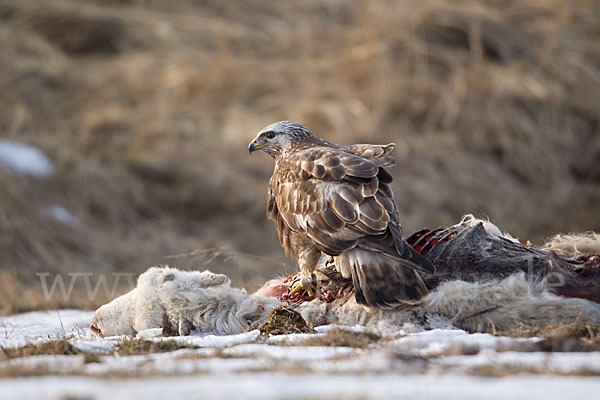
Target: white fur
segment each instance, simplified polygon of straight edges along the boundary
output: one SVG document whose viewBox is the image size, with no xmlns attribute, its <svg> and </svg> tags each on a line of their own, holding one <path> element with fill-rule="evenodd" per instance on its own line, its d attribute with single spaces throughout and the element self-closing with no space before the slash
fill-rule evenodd
<svg viewBox="0 0 600 400">
<path fill-rule="evenodd" d="M 282 304 L 276 298 L 259 296 L 249 296 L 243 289 L 231 288 L 229 279 L 225 275 L 215 274 L 209 271 L 182 271 L 168 267 L 154 267 L 139 276 L 137 287 L 128 293 L 99 308 L 94 316 L 91 329 L 102 336 L 122 335 L 131 335 L 143 330 L 162 327 L 177 331 L 180 335 L 189 334 L 192 329 L 201 332 L 214 332 L 220 334 L 230 334 L 243 332 L 252 325 L 266 320 L 271 309 Z"/>
<path fill-rule="evenodd" d="M 407 322 L 430 323 L 435 315 L 439 315 L 457 327 L 473 331 L 483 331 L 490 332 L 515 328 L 521 325 L 544 326 L 553 323 L 589 322 L 593 324 L 600 324 L 600 304 L 583 299 L 562 297 L 553 294 L 547 290 L 545 281 L 528 281 L 522 272 L 506 278 L 488 282 L 470 283 L 462 281 L 450 281 L 442 284 L 423 299 L 419 305 L 410 309 L 378 310 L 359 305 L 352 298 L 337 309 L 324 309 L 321 305 L 313 304 L 304 305 L 301 312 L 309 319 L 323 319 L 325 315 L 330 323 L 371 325 L 380 328 L 399 326 Z M 600 254 L 600 234 L 591 233 L 555 236 L 545 247 L 567 256 L 573 256 L 581 254 Z M 473 226 L 480 222 L 490 234 L 518 241 L 507 234 L 503 233 L 491 222 L 478 219 L 471 215 L 465 215 L 459 223 Z"/>
<path fill-rule="evenodd" d="M 470 227 L 475 226 L 481 222 L 486 231 L 492 235 L 510 240 L 516 243 L 519 243 L 519 240 L 508 233 L 507 232 L 503 233 L 501 231 L 497 226 L 490 221 L 477 218 L 471 214 L 467 214 L 462 217 L 460 222 L 456 225 L 464 225 Z"/>
<path fill-rule="evenodd" d="M 91 325 L 92 331 L 103 336 L 124 335 L 132 335 L 137 332 L 134 321 L 136 316 L 134 292 L 132 291 L 115 299 L 109 303 L 98 308 L 93 318 Z"/>
<path fill-rule="evenodd" d="M 404 329 L 407 324 L 415 326 L 422 325 L 415 317 L 416 315 L 405 309 L 400 308 L 392 310 L 387 310 L 368 307 L 357 303 L 352 295 L 343 305 L 337 306 L 333 303 L 326 303 L 314 301 L 300 305 L 297 310 L 308 323 L 314 326 L 329 324 L 336 324 L 353 326 L 356 325 L 364 326 L 386 332 L 396 332 L 400 329 Z"/>
<path fill-rule="evenodd" d="M 592 232 L 581 234 L 558 234 L 545 244 L 544 248 L 553 250 L 560 255 L 568 257 L 573 257 L 582 254 L 600 254 L 600 234 Z"/>
<path fill-rule="evenodd" d="M 159 286 L 164 270 L 160 268 L 154 267 L 148 270 L 138 278 L 138 283 L 136 288 L 130 292 L 121 296 L 109 303 L 100 307 L 96 312 L 92 320 L 91 329 L 100 331 L 103 336 L 109 336 L 125 334 L 129 335 L 147 329 L 160 327 L 165 313 L 161 305 L 158 293 L 154 288 Z"/>
<path fill-rule="evenodd" d="M 424 298 L 420 305 L 403 307 L 392 310 L 385 310 L 367 307 L 356 303 L 354 296 L 339 307 L 316 301 L 302 304 L 298 310 L 306 320 L 314 325 L 334 323 L 348 325 L 360 325 L 372 327 L 381 330 L 394 331 L 408 324 L 431 328 L 445 321 L 448 325 L 471 331 L 490 332 L 509 330 L 523 325 L 544 327 L 549 324 L 571 323 L 579 321 L 600 324 L 600 304 L 582 299 L 561 297 L 548 292 L 542 283 L 528 282 L 522 272 L 505 279 L 483 283 L 470 283 L 462 281 L 450 281 L 441 285 Z"/>
<path fill-rule="evenodd" d="M 331 303 L 314 300 L 296 307 L 306 321 L 313 326 L 335 323 L 349 325 L 361 325 L 387 331 L 396 331 L 401 328 L 405 331 L 410 327 L 434 328 L 446 325 L 474 331 L 494 332 L 516 328 L 522 325 L 539 326 L 580 321 L 600 325 L 600 304 L 582 299 L 565 298 L 549 293 L 544 286 L 544 282 L 528 282 L 524 274 L 519 273 L 502 280 L 480 283 L 457 281 L 446 282 L 430 293 L 420 304 L 389 310 L 384 310 L 362 306 L 351 296 L 346 300 L 337 300 Z M 197 272 L 180 271 L 172 268 L 159 268 L 153 267 L 140 276 L 137 287 L 132 291 L 99 308 L 94 316 L 93 325 L 105 336 L 124 334 L 130 335 L 142 330 L 162 327 L 166 320 L 180 335 L 189 334 L 191 329 L 201 332 L 212 332 L 223 334 L 239 333 L 266 321 L 271 310 L 282 304 L 277 298 L 258 295 L 248 295 L 243 289 L 231 288 L 229 279 L 223 275 L 214 274 L 209 271 Z M 281 286 L 281 280 L 271 280 L 258 293 L 269 294 Z"/>
<path fill-rule="evenodd" d="M 600 323 L 600 304 L 582 299 L 561 297 L 547 291 L 543 282 L 529 282 L 523 273 L 518 273 L 503 280 L 481 283 L 471 283 L 460 281 L 451 281 L 443 284 L 425 298 L 424 303 L 424 310 L 428 313 L 440 314 L 448 318 L 455 326 L 472 331 L 481 331 L 508 330 L 522 325 L 537 326 L 545 326 L 549 324 L 571 323 L 578 321 L 596 324 Z"/>
<path fill-rule="evenodd" d="M 169 321 L 177 326 L 179 335 L 189 334 L 191 329 L 201 332 L 214 332 L 218 334 L 226 334 L 239 333 L 266 320 L 270 310 L 282 304 L 279 300 L 271 297 L 255 296 L 249 296 L 245 290 L 231 287 L 229 279 L 220 285 L 208 287 L 200 287 L 192 277 L 195 272 L 177 271 L 177 278 L 164 284 L 160 292 L 161 303 L 164 305 Z"/>
</svg>

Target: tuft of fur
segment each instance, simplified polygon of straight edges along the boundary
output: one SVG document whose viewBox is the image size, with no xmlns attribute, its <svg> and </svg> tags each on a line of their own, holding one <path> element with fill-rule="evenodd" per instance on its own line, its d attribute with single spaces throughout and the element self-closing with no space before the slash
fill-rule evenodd
<svg viewBox="0 0 600 400">
<path fill-rule="evenodd" d="M 230 280 L 224 275 L 218 275 L 226 279 L 215 285 L 205 286 L 199 285 L 197 280 L 193 279 L 195 274 L 203 274 L 209 271 L 199 272 L 176 271 L 175 279 L 165 282 L 159 292 L 159 296 L 164 307 L 169 321 L 176 326 L 179 335 L 187 335 L 193 329 L 199 332 L 213 332 L 219 334 L 230 334 L 242 332 L 267 320 L 270 310 L 283 304 L 274 297 L 254 296 L 248 295 L 244 289 L 230 287 Z"/>
<path fill-rule="evenodd" d="M 509 330 L 521 325 L 534 326 L 544 326 L 551 324 L 582 322 L 600 323 L 600 305 L 584 299 L 562 297 L 551 293 L 546 288 L 544 282 L 528 281 L 524 273 L 518 273 L 504 279 L 482 283 L 472 283 L 461 281 L 450 281 L 442 284 L 424 299 L 423 310 L 428 313 L 443 315 L 451 321 L 453 325 L 466 330 L 492 332 L 496 330 Z"/>
<path fill-rule="evenodd" d="M 542 246 L 546 249 L 555 251 L 558 254 L 565 257 L 574 257 L 583 254 L 600 254 L 600 234 L 593 232 L 586 232 L 588 233 L 576 234 L 557 234 Z"/>
<path fill-rule="evenodd" d="M 260 296 L 249 296 L 245 290 L 231 287 L 229 278 L 221 274 L 215 274 L 209 271 L 183 271 L 166 266 L 151 268 L 140 276 L 135 289 L 103 306 L 96 311 L 91 326 L 93 332 L 102 336 L 123 335 L 131 335 L 143 330 L 162 327 L 165 333 L 189 334 L 192 329 L 198 332 L 212 332 L 220 334 L 232 334 L 242 332 L 254 324 L 266 321 L 270 310 L 282 304 L 277 298 Z"/>
<path fill-rule="evenodd" d="M 426 321 L 414 312 L 412 312 L 413 306 L 402 306 L 395 309 L 383 309 L 370 307 L 357 303 L 356 299 L 352 296 L 339 306 L 317 301 L 313 301 L 299 305 L 296 309 L 308 323 L 313 326 L 331 324 L 335 324 L 352 326 L 359 325 L 378 330 L 382 332 L 393 333 L 401 329 L 406 332 L 415 330 L 416 326 L 428 327 Z M 446 325 L 450 326 L 450 322 Z"/>
<path fill-rule="evenodd" d="M 516 243 L 520 243 L 518 239 L 506 232 L 502 233 L 500 229 L 493 223 L 491 221 L 478 218 L 471 214 L 467 214 L 462 216 L 461 221 L 455 226 L 463 226 L 472 227 L 477 225 L 481 223 L 486 231 L 492 235 L 510 240 Z"/>
</svg>

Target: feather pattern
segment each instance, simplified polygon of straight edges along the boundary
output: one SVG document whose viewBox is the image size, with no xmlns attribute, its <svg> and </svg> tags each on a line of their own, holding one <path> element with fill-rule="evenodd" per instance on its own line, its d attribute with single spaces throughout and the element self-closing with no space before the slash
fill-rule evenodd
<svg viewBox="0 0 600 400">
<path fill-rule="evenodd" d="M 393 166 L 395 161 L 391 154 L 395 144 L 381 145 L 363 144 L 340 146 L 322 140 L 312 134 L 303 136 L 296 131 L 295 135 L 278 139 L 284 144 L 269 152 L 275 159 L 275 168 L 269 184 L 267 208 L 267 217 L 275 222 L 280 242 L 287 254 L 294 256 L 301 263 L 299 255 L 303 249 L 311 248 L 336 258 L 336 265 L 342 274 L 353 279 L 357 302 L 371 306 L 392 307 L 400 303 L 414 302 L 426 294 L 427 290 L 418 271 L 433 273 L 433 265 L 404 242 L 396 205 L 391 187 L 392 177 L 385 168 Z M 283 135 L 295 124 L 282 128 L 275 124 L 262 130 L 277 131 L 280 127 Z"/>
</svg>

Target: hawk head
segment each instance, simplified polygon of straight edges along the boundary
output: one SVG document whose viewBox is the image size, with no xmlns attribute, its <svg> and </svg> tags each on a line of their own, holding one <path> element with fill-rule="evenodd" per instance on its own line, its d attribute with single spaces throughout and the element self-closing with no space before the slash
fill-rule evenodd
<svg viewBox="0 0 600 400">
<path fill-rule="evenodd" d="M 249 150 L 250 154 L 257 150 L 261 150 L 275 158 L 284 150 L 288 147 L 302 142 L 308 139 L 312 139 L 316 138 L 306 127 L 298 123 L 287 121 L 281 121 L 272 124 L 262 129 L 252 141 L 249 146 Z"/>
</svg>

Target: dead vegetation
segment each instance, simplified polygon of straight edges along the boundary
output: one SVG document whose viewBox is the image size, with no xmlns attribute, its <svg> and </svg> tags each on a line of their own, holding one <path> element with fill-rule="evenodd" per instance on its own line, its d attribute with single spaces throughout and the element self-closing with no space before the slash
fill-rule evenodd
<svg viewBox="0 0 600 400">
<path fill-rule="evenodd" d="M 269 315 L 269 320 L 258 328 L 263 335 L 278 335 L 300 333 L 314 333 L 314 329 L 310 327 L 299 313 L 288 307 L 283 306 L 272 309 Z M 249 330 L 255 329 L 252 326 Z"/>
<path fill-rule="evenodd" d="M 154 341 L 142 339 L 132 339 L 130 340 L 123 340 L 118 343 L 118 349 L 117 354 L 121 356 L 144 355 L 148 354 L 169 352 L 185 348 L 197 348 L 194 346 L 184 344 L 174 340 L 166 340 Z"/>
<path fill-rule="evenodd" d="M 76 355 L 83 354 L 85 357 L 85 362 L 98 362 L 98 354 L 83 351 L 72 345 L 68 339 L 57 339 L 38 343 L 30 343 L 22 347 L 6 348 L 0 348 L 0 360 L 19 358 L 43 355 Z M 144 355 L 168 352 L 186 348 L 197 348 L 194 346 L 189 345 L 173 340 L 165 340 L 155 341 L 138 338 L 121 340 L 116 344 L 116 350 L 113 355 L 124 356 Z"/>
<path fill-rule="evenodd" d="M 73 355 L 82 354 L 82 352 L 76 348 L 67 340 L 62 339 L 60 340 L 55 340 L 39 343 L 31 343 L 25 346 L 21 347 L 1 349 L 4 354 L 5 358 L 11 359 L 14 358 L 26 357 L 42 355 Z"/>
<path fill-rule="evenodd" d="M 537 351 L 558 352 L 600 351 L 600 327 L 580 322 L 569 324 L 553 324 L 543 327 L 534 327 L 524 326 L 507 331 L 497 332 L 498 336 L 523 337 L 539 337 L 543 340 L 535 345 Z"/>
<path fill-rule="evenodd" d="M 120 340 L 116 345 L 116 350 L 112 353 L 97 353 L 80 350 L 67 339 L 57 339 L 39 343 L 30 343 L 22 347 L 6 348 L 0 347 L 0 377 L 4 378 L 30 376 L 37 376 L 63 374 L 72 375 L 81 369 L 86 364 L 104 362 L 103 357 L 120 357 L 145 355 L 169 352 L 185 348 L 197 348 L 194 346 L 186 345 L 173 340 L 154 341 L 143 339 L 130 339 Z M 75 362 L 71 367 L 65 366 L 64 368 L 60 366 L 60 359 L 56 365 L 42 363 L 12 363 L 6 361 L 22 359 L 26 357 L 45 356 L 62 356 L 79 357 L 79 361 Z M 107 372 L 104 377 L 124 378 L 138 376 L 138 371 L 127 371 Z"/>
<path fill-rule="evenodd" d="M 373 344 L 377 343 L 381 338 L 378 334 L 368 331 L 356 331 L 340 328 L 334 328 L 327 331 L 325 335 L 318 335 L 290 344 L 296 346 L 316 346 L 343 347 L 366 348 Z M 274 309 L 270 312 L 268 321 L 258 328 L 262 335 L 280 335 L 300 333 L 315 333 L 315 330 L 306 323 L 301 314 L 286 306 L 281 306 Z"/>
<path fill-rule="evenodd" d="M 303 122 L 318 134 L 338 143 L 396 141 L 395 191 L 405 231 L 455 223 L 463 213 L 487 215 L 502 228 L 524 239 L 536 240 L 557 232 L 600 230 L 600 96 L 600 12 L 594 1 L 535 0 L 527 2 L 443 0 L 384 2 L 305 1 L 293 3 L 258 0 L 226 2 L 177 1 L 7 0 L 0 3 L 0 136 L 41 147 L 57 165 L 56 175 L 44 180 L 19 177 L 0 168 L 0 270 L 12 283 L 1 282 L 1 314 L 61 304 L 91 308 L 107 301 L 103 296 L 90 299 L 78 282 L 70 300 L 44 300 L 36 273 L 94 272 L 95 276 L 125 271 L 139 273 L 170 255 L 201 248 L 220 248 L 274 259 L 274 265 L 253 258 L 192 256 L 180 259 L 179 268 L 210 268 L 251 289 L 275 273 L 291 273 L 271 224 L 264 217 L 266 184 L 272 167 L 267 157 L 248 157 L 246 146 L 258 129 L 283 118 Z M 54 204 L 64 207 L 79 222 L 66 225 L 45 211 Z"/>
<path fill-rule="evenodd" d="M 316 336 L 300 342 L 296 345 L 307 346 L 317 346 L 340 347 L 367 348 L 377 343 L 381 338 L 381 336 L 375 333 L 368 331 L 360 331 L 360 332 L 339 328 L 328 330 L 324 336 Z"/>
</svg>

